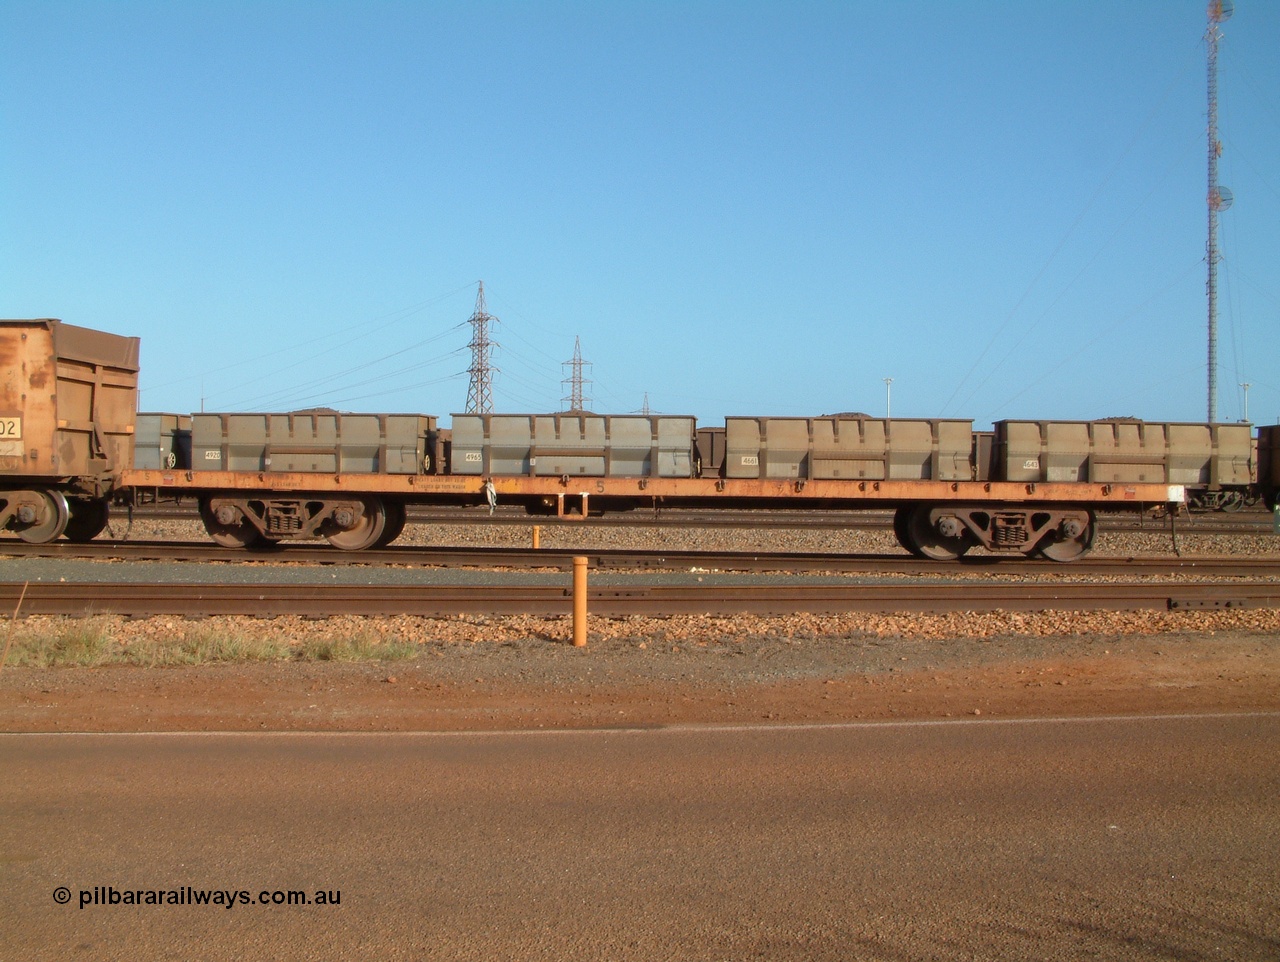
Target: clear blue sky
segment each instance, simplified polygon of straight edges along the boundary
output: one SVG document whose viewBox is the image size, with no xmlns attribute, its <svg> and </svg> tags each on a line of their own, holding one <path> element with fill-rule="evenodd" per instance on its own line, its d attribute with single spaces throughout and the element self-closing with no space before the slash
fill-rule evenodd
<svg viewBox="0 0 1280 962">
<path fill-rule="evenodd" d="M 278 2 L 0 1 L 0 317 L 51 317 L 143 338 L 143 409 L 282 410 L 305 406 L 447 415 L 465 408 L 470 317 L 481 278 L 496 326 L 496 409 L 523 412 L 560 409 L 575 334 L 591 367 L 590 406 L 606 414 L 650 408 L 714 423 L 727 414 L 807 415 L 856 410 L 883 416 L 889 376 L 895 417 L 1080 418 L 1132 415 L 1154 420 L 1203 420 L 1206 413 L 1206 21 L 1202 0 L 893 2 Z M 1280 410 L 1280 2 L 1239 0 L 1220 47 L 1222 179 L 1236 199 L 1221 221 L 1220 419 L 1239 419 L 1246 380 L 1252 420 L 1274 423 Z"/>
</svg>

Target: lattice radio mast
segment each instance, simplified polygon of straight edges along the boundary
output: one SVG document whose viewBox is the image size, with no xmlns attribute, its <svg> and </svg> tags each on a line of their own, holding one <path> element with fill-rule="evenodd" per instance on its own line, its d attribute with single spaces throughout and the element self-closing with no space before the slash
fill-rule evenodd
<svg viewBox="0 0 1280 962">
<path fill-rule="evenodd" d="M 472 352 L 472 362 L 469 370 L 470 378 L 465 413 L 492 413 L 493 407 L 492 384 L 494 370 L 490 361 L 492 350 L 500 345 L 490 339 L 489 325 L 498 320 L 486 312 L 483 281 L 480 281 L 474 313 L 468 320 L 473 329 L 472 339 L 469 345 Z"/>
<path fill-rule="evenodd" d="M 1208 128 L 1208 186 L 1207 197 L 1208 219 L 1208 236 L 1206 248 L 1207 271 L 1208 331 L 1207 366 L 1208 370 L 1207 413 L 1209 422 L 1217 421 L 1217 266 L 1220 260 L 1217 243 L 1218 225 L 1218 214 L 1232 206 L 1232 193 L 1218 184 L 1218 162 L 1222 149 L 1217 130 L 1217 67 L 1218 43 L 1222 36 L 1218 25 L 1230 18 L 1233 12 L 1233 0 L 1210 0 L 1207 11 L 1208 21 L 1206 36 L 1207 50 Z"/>
<path fill-rule="evenodd" d="M 590 362 L 583 361 L 580 345 L 580 338 L 576 336 L 573 359 L 562 363 L 562 367 L 568 367 L 570 371 L 570 377 L 563 380 L 562 384 L 570 384 L 570 395 L 561 400 L 568 405 L 567 410 L 573 412 L 586 411 L 586 398 L 584 394 L 584 386 L 590 384 L 591 380 L 584 380 L 583 372 L 585 367 L 590 367 Z"/>
</svg>

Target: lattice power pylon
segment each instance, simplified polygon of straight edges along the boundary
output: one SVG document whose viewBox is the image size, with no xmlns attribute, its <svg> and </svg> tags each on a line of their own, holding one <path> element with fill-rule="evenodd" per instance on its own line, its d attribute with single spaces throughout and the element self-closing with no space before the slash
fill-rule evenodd
<svg viewBox="0 0 1280 962">
<path fill-rule="evenodd" d="M 486 311 L 483 282 L 480 280 L 475 309 L 468 321 L 473 327 L 472 339 L 469 346 L 472 352 L 472 362 L 469 370 L 470 378 L 465 413 L 493 413 L 493 375 L 496 370 L 491 363 L 491 351 L 499 345 L 491 339 L 489 331 L 491 323 L 498 320 Z"/>
<path fill-rule="evenodd" d="M 570 395 L 561 399 L 567 406 L 566 410 L 574 412 L 585 411 L 588 398 L 584 394 L 584 387 L 592 382 L 584 379 L 584 368 L 590 366 L 590 362 L 584 362 L 582 357 L 579 337 L 575 337 L 575 345 L 573 359 L 562 363 L 562 367 L 570 368 L 570 376 L 562 381 L 562 385 L 570 385 Z"/>
</svg>

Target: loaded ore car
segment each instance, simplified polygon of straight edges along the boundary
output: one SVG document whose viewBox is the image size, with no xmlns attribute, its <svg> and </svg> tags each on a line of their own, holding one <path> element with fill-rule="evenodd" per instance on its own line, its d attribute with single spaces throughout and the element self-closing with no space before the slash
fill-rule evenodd
<svg viewBox="0 0 1280 962">
<path fill-rule="evenodd" d="M 66 324 L 54 319 L 0 320 L 0 528 L 14 531 L 23 541 L 46 543 L 63 535 L 78 542 L 94 538 L 107 524 L 109 499 L 118 488 L 122 471 L 132 465 L 140 340 Z"/>
</svg>

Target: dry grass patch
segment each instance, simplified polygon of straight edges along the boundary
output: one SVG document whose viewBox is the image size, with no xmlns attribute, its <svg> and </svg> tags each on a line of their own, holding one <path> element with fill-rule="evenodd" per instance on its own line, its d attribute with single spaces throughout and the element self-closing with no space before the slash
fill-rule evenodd
<svg viewBox="0 0 1280 962">
<path fill-rule="evenodd" d="M 351 634 L 341 634 L 304 640 L 296 647 L 295 658 L 305 661 L 380 661 L 403 660 L 415 657 L 419 651 L 419 646 L 415 643 L 392 638 L 384 638 L 370 631 L 358 631 Z"/>
<path fill-rule="evenodd" d="M 121 647 L 117 661 L 142 666 L 167 666 L 196 665 L 212 663 L 287 660 L 292 656 L 289 644 L 276 638 L 258 637 L 239 631 L 203 625 L 195 625 L 170 638 L 145 638 Z"/>
<path fill-rule="evenodd" d="M 164 620 L 143 627 L 108 615 L 81 619 L 37 617 L 18 622 L 11 633 L 6 664 L 13 667 L 45 668 L 120 665 L 166 667 L 273 661 L 384 661 L 413 659 L 421 647 L 413 641 L 388 636 L 366 628 L 340 627 L 295 635 L 266 625 L 215 621 L 191 622 Z"/>
<path fill-rule="evenodd" d="M 114 636 L 111 618 L 87 618 L 61 621 L 53 631 L 32 630 L 26 625 L 17 628 L 9 639 L 5 664 L 17 667 L 91 667 L 111 661 L 113 652 L 119 648 Z"/>
</svg>

